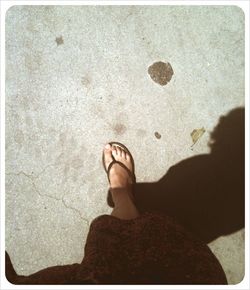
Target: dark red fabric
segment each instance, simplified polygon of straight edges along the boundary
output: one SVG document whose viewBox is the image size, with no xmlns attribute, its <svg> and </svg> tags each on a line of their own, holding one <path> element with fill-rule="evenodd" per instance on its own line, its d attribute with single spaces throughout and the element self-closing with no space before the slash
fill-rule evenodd
<svg viewBox="0 0 250 290">
<path fill-rule="evenodd" d="M 171 218 L 160 214 L 146 213 L 133 220 L 125 221 L 109 215 L 104 215 L 97 218 L 91 224 L 85 248 L 85 255 L 81 264 L 51 267 L 38 272 L 30 276 L 25 277 L 16 275 L 10 261 L 7 255 L 6 266 L 6 275 L 8 280 L 15 284 L 227 284 L 226 276 L 219 262 L 206 244 L 205 244 L 188 232 Z"/>
</svg>

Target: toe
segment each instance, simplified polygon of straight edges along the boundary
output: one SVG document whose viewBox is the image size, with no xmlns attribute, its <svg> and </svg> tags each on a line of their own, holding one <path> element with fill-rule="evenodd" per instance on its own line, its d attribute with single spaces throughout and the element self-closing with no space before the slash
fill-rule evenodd
<svg viewBox="0 0 250 290">
<path fill-rule="evenodd" d="M 111 146 L 108 142 L 105 146 L 105 149 L 109 150 L 110 148 L 111 150 Z"/>
<path fill-rule="evenodd" d="M 126 154 L 126 160 L 129 162 L 131 162 L 131 157 L 127 152 Z"/>
<path fill-rule="evenodd" d="M 105 168 L 107 169 L 109 165 L 112 161 L 113 160 L 112 157 L 112 153 L 110 144 L 107 144 L 104 149 L 104 158 Z"/>
<path fill-rule="evenodd" d="M 116 146 L 117 153 L 118 157 L 121 157 L 122 153 L 122 151 L 120 147 L 118 146 Z"/>
<path fill-rule="evenodd" d="M 121 157 L 125 159 L 126 153 L 124 150 L 121 150 Z"/>
<path fill-rule="evenodd" d="M 114 157 L 117 156 L 117 150 L 116 146 L 113 145 L 112 148 L 112 153 Z"/>
</svg>

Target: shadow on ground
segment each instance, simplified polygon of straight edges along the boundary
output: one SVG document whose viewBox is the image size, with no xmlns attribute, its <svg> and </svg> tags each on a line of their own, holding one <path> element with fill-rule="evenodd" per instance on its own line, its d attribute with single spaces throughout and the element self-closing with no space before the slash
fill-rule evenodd
<svg viewBox="0 0 250 290">
<path fill-rule="evenodd" d="M 150 183 L 136 183 L 134 192 L 137 206 L 141 212 L 150 211 L 157 211 L 165 213 L 175 218 L 188 229 L 207 243 L 208 243 L 220 236 L 232 233 L 244 227 L 244 178 L 245 146 L 244 125 L 245 113 L 244 108 L 236 108 L 220 118 L 219 123 L 211 134 L 211 139 L 210 143 L 211 153 L 197 156 L 186 159 L 171 167 L 163 177 L 158 182 Z"/>
</svg>

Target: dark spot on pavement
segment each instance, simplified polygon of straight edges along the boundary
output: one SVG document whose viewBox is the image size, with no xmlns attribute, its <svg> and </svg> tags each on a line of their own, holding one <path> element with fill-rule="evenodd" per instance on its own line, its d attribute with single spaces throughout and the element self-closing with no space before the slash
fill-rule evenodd
<svg viewBox="0 0 250 290">
<path fill-rule="evenodd" d="M 154 134 L 157 139 L 160 139 L 161 138 L 161 134 L 160 134 L 157 132 L 154 133 Z"/>
<path fill-rule="evenodd" d="M 127 129 L 126 126 L 120 123 L 116 124 L 113 128 L 114 132 L 119 135 L 123 135 Z"/>
<path fill-rule="evenodd" d="M 91 83 L 91 81 L 89 77 L 87 76 L 85 76 L 81 78 L 81 82 L 84 87 L 89 87 Z"/>
<path fill-rule="evenodd" d="M 153 64 L 148 68 L 148 72 L 153 81 L 163 86 L 167 84 L 171 79 L 173 74 L 174 74 L 173 70 L 169 62 L 165 63 L 160 61 L 161 62 L 156 62 Z"/>
<path fill-rule="evenodd" d="M 65 42 L 64 41 L 62 37 L 61 35 L 60 37 L 56 37 L 56 40 L 55 40 L 57 44 L 57 46 L 61 45 Z"/>
</svg>

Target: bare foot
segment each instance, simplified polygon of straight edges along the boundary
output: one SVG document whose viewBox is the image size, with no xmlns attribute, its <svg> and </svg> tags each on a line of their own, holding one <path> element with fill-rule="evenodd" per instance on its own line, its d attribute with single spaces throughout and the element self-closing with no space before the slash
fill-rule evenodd
<svg viewBox="0 0 250 290">
<path fill-rule="evenodd" d="M 121 219 L 128 220 L 133 219 L 139 216 L 139 213 L 134 203 L 134 197 L 133 199 L 132 189 L 133 179 L 125 168 L 124 168 L 118 163 L 116 163 L 111 166 L 109 173 L 110 190 L 114 204 L 114 208 L 111 215 Z M 114 159 L 120 162 L 127 167 L 128 170 L 133 171 L 133 164 L 130 155 L 120 147 L 118 146 L 107 144 L 104 150 L 104 161 L 106 170 Z"/>
<path fill-rule="evenodd" d="M 132 184 L 132 180 L 128 173 L 121 165 L 117 164 L 113 164 L 109 172 L 109 176 L 110 184 L 111 189 L 122 188 L 127 189 L 129 190 Z M 104 151 L 105 163 L 105 167 L 108 168 L 109 164 L 113 161 L 112 156 L 113 156 L 115 160 L 120 162 L 124 164 L 128 169 L 132 171 L 133 169 L 132 163 L 131 160 L 130 155 L 126 153 L 123 149 L 118 146 L 107 144 L 105 147 Z"/>
</svg>

